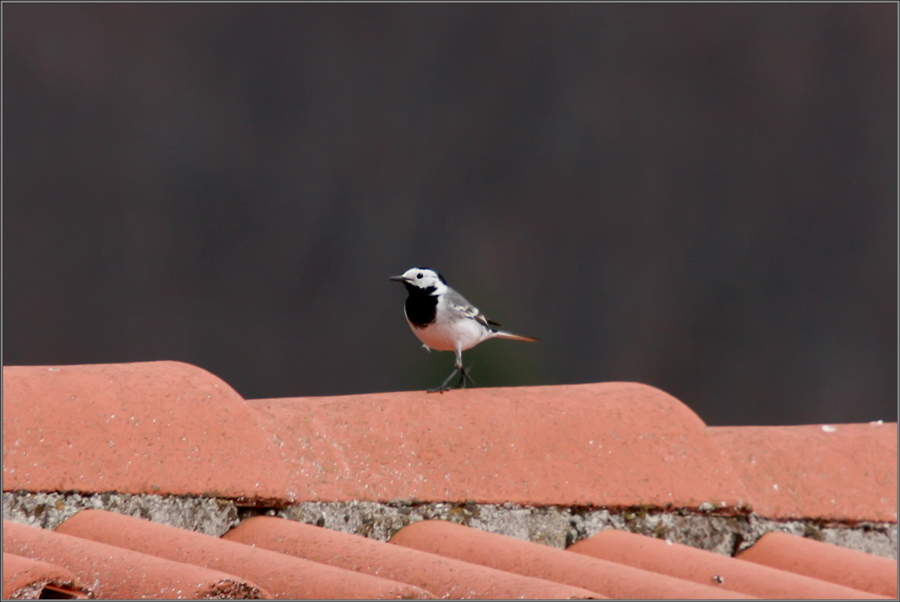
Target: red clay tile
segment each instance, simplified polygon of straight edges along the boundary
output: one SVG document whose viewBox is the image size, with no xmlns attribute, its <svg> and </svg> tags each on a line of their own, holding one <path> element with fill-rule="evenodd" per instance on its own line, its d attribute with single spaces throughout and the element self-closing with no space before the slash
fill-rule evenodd
<svg viewBox="0 0 900 602">
<path fill-rule="evenodd" d="M 687 406 L 657 388 L 631 383 L 597 384 L 454 390 L 441 395 L 414 392 L 249 401 L 249 405 L 268 415 L 282 441 L 299 443 L 292 448 L 298 463 L 294 477 L 308 484 L 310 499 L 333 501 L 356 500 L 384 501 L 415 498 L 421 501 L 503 503 L 530 505 L 659 506 L 696 507 L 704 502 L 731 507 L 746 499 L 745 490 L 715 444 L 704 433 L 704 424 Z"/>
<path fill-rule="evenodd" d="M 567 585 L 511 573 L 377 541 L 284 519 L 260 516 L 247 519 L 222 538 L 355 571 L 416 585 L 442 598 L 459 599 L 475 598 L 486 599 L 503 599 L 522 598 L 535 599 L 602 598 L 599 594 Z"/>
<path fill-rule="evenodd" d="M 72 599 L 94 597 L 94 593 L 78 584 L 76 576 L 71 572 L 56 565 L 4 552 L 2 556 L 3 571 L 3 599 L 34 599 L 51 597 Z"/>
<path fill-rule="evenodd" d="M 100 510 L 83 510 L 59 526 L 57 531 L 134 550 L 172 560 L 225 571 L 244 576 L 266 588 L 275 598 L 318 598 L 322 599 L 393 598 L 431 598 L 431 594 L 414 586 L 345 570 L 202 534 L 155 523 L 145 520 Z"/>
<path fill-rule="evenodd" d="M 190 494 L 226 497 L 282 497 L 286 473 L 277 471 L 282 465 L 274 452 L 278 444 L 262 427 L 259 414 L 248 407 L 232 388 L 212 374 L 188 364 L 167 361 L 127 364 L 3 368 L 3 490 Z M 274 479 L 260 477 L 260 466 L 269 466 L 277 475 Z M 278 487 L 277 491 L 268 487 L 270 482 Z"/>
<path fill-rule="evenodd" d="M 47 530 L 27 526 L 3 520 L 3 551 L 60 566 L 74 573 L 80 582 L 102 598 L 132 599 L 145 597 L 168 598 L 249 598 L 270 597 L 267 593 L 240 578 L 217 571 L 163 559 L 129 550 Z"/>
<path fill-rule="evenodd" d="M 668 543 L 664 540 L 616 530 L 608 530 L 569 546 L 568 551 L 704 584 L 712 584 L 723 590 L 729 590 L 763 598 L 816 599 L 849 599 L 878 597 L 870 593 L 803 576 L 790 572 L 762 566 L 679 544 Z"/>
<path fill-rule="evenodd" d="M 710 427 L 707 433 L 718 443 L 746 485 L 751 497 L 754 510 L 764 516 L 777 519 L 810 518 L 846 521 L 874 521 L 897 522 L 897 423 L 872 424 L 857 424 L 759 427 Z"/>
<path fill-rule="evenodd" d="M 611 598 L 649 598 L 724 599 L 753 597 L 610 562 L 584 557 L 553 548 L 509 537 L 474 529 L 445 521 L 421 521 L 403 528 L 395 534 L 390 543 L 412 548 L 520 574 L 565 583 L 599 592 Z"/>
<path fill-rule="evenodd" d="M 896 521 L 896 424 L 787 427 L 708 428 L 685 404 L 650 386 L 625 383 L 464 390 L 438 395 L 409 392 L 333 397 L 245 401 L 225 383 L 204 370 L 175 361 L 131 364 L 4 368 L 3 441 L 3 490 L 144 493 L 211 496 L 279 505 L 304 501 L 397 501 L 505 503 L 619 508 L 633 506 L 698 508 L 705 503 L 732 512 L 748 500 L 763 517 Z"/>
<path fill-rule="evenodd" d="M 276 501 L 385 501 L 416 498 L 422 501 L 617 506 L 697 507 L 704 502 L 731 507 L 746 499 L 746 491 L 692 410 L 671 396 L 647 385 L 623 383 L 461 390 L 434 396 L 421 391 L 322 398 L 301 398 L 245 402 L 227 384 L 204 370 L 174 361 L 130 364 L 4 368 L 4 490 L 188 494 Z"/>
<path fill-rule="evenodd" d="M 736 556 L 742 560 L 769 566 L 857 589 L 894 598 L 898 596 L 898 565 L 896 561 L 784 533 L 772 532 L 763 536 L 751 547 Z"/>
</svg>

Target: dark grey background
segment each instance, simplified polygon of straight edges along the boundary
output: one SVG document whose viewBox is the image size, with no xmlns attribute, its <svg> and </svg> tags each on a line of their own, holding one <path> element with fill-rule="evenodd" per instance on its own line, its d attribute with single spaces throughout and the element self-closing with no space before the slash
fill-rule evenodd
<svg viewBox="0 0 900 602">
<path fill-rule="evenodd" d="M 489 316 L 515 331 L 543 338 L 537 345 L 492 340 L 466 354 L 482 387 L 631 380 L 655 385 L 682 399 L 711 425 L 897 420 L 897 4 L 495 5 L 3 4 L 4 363 L 11 365 L 182 360 L 221 376 L 247 398 L 338 394 L 413 389 L 434 385 L 451 369 L 451 354 L 425 354 L 402 318 L 403 289 L 386 278 L 418 265 L 434 267 Z"/>
</svg>

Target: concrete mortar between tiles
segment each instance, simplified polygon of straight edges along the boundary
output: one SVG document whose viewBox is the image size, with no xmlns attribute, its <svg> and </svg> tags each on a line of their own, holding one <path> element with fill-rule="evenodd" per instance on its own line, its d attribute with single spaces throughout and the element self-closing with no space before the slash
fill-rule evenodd
<svg viewBox="0 0 900 602">
<path fill-rule="evenodd" d="M 434 519 L 445 520 L 562 549 L 575 542 L 607 529 L 617 529 L 656 537 L 729 556 L 750 546 L 767 532 L 778 531 L 807 537 L 848 548 L 897 560 L 898 528 L 897 523 L 863 522 L 851 524 L 818 521 L 812 519 L 781 521 L 750 514 L 734 516 L 683 510 L 666 511 L 642 508 L 616 509 L 559 507 L 529 507 L 506 504 L 395 502 L 303 502 L 282 508 L 245 507 L 227 499 L 189 496 L 136 495 L 113 493 L 82 494 L 65 493 L 3 492 L 2 514 L 4 519 L 38 527 L 53 529 L 82 509 L 101 509 L 139 517 L 159 523 L 219 537 L 250 516 L 271 515 L 383 541 L 405 526 L 416 521 Z"/>
</svg>

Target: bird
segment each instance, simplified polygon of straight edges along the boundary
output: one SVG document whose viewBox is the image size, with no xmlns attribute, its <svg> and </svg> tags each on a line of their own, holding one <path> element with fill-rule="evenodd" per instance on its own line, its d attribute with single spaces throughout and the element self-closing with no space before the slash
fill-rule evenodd
<svg viewBox="0 0 900 602">
<path fill-rule="evenodd" d="M 502 325 L 485 317 L 483 313 L 447 284 L 443 276 L 433 269 L 414 267 L 398 276 L 390 276 L 390 280 L 402 283 L 409 293 L 404 309 L 406 318 L 413 332 L 424 345 L 426 350 L 455 351 L 455 368 L 439 387 L 427 391 L 442 393 L 452 388 L 465 388 L 466 382 L 475 385 L 462 361 L 462 352 L 471 348 L 488 339 L 497 338 L 529 342 L 538 342 L 536 338 L 518 335 L 501 329 Z M 447 386 L 457 373 L 461 377 L 454 387 Z"/>
</svg>

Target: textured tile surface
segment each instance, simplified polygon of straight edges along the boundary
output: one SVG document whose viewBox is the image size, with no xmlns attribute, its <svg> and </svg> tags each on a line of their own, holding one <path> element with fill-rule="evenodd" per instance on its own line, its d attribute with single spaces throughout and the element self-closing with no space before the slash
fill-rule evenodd
<svg viewBox="0 0 900 602">
<path fill-rule="evenodd" d="M 606 561 L 588 558 L 545 546 L 465 527 L 444 521 L 423 521 L 404 528 L 391 539 L 391 543 L 520 574 L 554 580 L 598 591 L 609 598 L 654 598 L 723 599 L 752 597 L 711 586 L 702 585 L 653 572 L 645 571 Z"/>
<path fill-rule="evenodd" d="M 2 557 L 3 569 L 3 599 L 30 599 L 48 598 L 55 592 L 69 598 L 94 598 L 94 593 L 79 584 L 75 575 L 71 572 L 61 567 L 37 560 L 4 552 Z"/>
<path fill-rule="evenodd" d="M 873 593 L 896 598 L 898 593 L 898 583 L 897 562 L 828 544 L 782 533 L 770 533 L 765 535 L 752 547 L 737 555 L 739 559 L 776 568 Z"/>
<path fill-rule="evenodd" d="M 3 585 L 23 594 L 39 592 L 46 576 L 101 597 L 538 598 L 644 597 L 659 598 L 835 598 L 896 597 L 896 424 L 708 428 L 684 403 L 650 386 L 627 383 L 466 390 L 437 395 L 409 392 L 318 398 L 243 400 L 229 385 L 200 368 L 174 361 L 134 364 L 3 368 L 3 517 L 3 552 L 14 554 Z"/>
<path fill-rule="evenodd" d="M 605 531 L 590 538 L 579 542 L 570 547 L 568 551 L 623 564 L 704 584 L 713 584 L 721 588 L 762 598 L 815 599 L 848 599 L 878 597 L 871 593 L 803 576 L 796 573 L 763 566 L 658 539 L 617 531 Z"/>
<path fill-rule="evenodd" d="M 707 432 L 718 443 L 746 486 L 756 512 L 771 518 L 782 519 L 814 517 L 827 520 L 848 521 L 872 520 L 897 522 L 897 423 L 878 423 L 864 424 L 814 425 L 766 427 L 710 427 Z"/>
<path fill-rule="evenodd" d="M 253 583 L 232 575 L 191 564 L 180 563 L 116 546 L 46 530 L 29 527 L 8 521 L 3 521 L 3 551 L 56 565 L 76 575 L 80 583 L 102 598 L 128 599 L 146 597 L 169 598 L 207 598 L 212 597 L 245 598 L 271 597 Z"/>
<path fill-rule="evenodd" d="M 277 598 L 374 598 L 378 599 L 399 598 L 426 598 L 431 596 L 417 587 L 320 564 L 259 548 L 244 545 L 119 514 L 96 510 L 85 510 L 66 521 L 55 531 L 140 552 L 183 563 L 240 574 L 252 580 Z"/>
<path fill-rule="evenodd" d="M 244 521 L 240 526 L 226 534 L 223 538 L 351 570 L 417 585 L 441 598 L 511 599 L 520 598 L 601 598 L 597 593 L 555 582 L 520 575 L 364 538 L 283 519 L 268 517 L 255 517 Z"/>
</svg>

